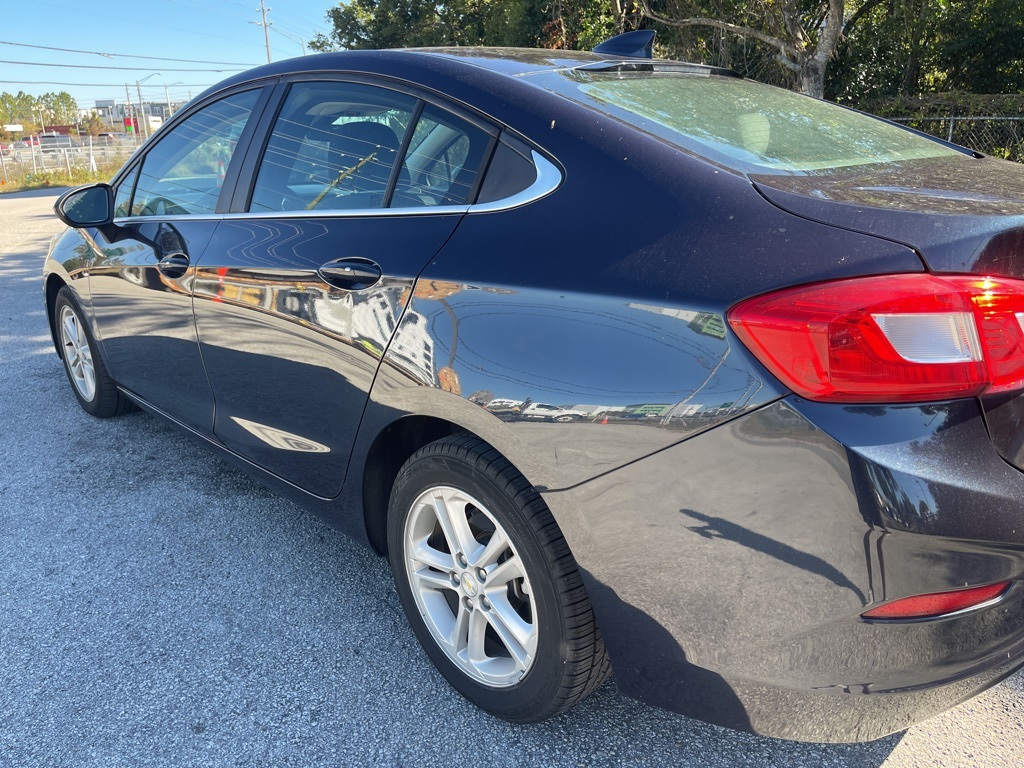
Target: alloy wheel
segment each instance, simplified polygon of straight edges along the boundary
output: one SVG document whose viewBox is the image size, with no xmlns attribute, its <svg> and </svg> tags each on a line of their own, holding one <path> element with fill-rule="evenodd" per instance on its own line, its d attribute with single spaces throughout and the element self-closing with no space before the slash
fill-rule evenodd
<svg viewBox="0 0 1024 768">
<path fill-rule="evenodd" d="M 470 678 L 489 687 L 501 688 L 516 685 L 529 672 L 537 653 L 538 635 L 537 613 L 529 578 L 507 532 L 481 503 L 460 489 L 437 485 L 422 492 L 412 504 L 404 531 L 404 548 L 406 573 L 417 608 L 440 649 Z"/>
<path fill-rule="evenodd" d="M 86 401 L 93 401 L 96 391 L 96 373 L 90 346 L 81 325 L 80 319 L 70 306 L 65 305 L 61 308 L 60 321 L 61 345 L 65 363 L 68 369 L 73 384 L 81 397 Z"/>
</svg>

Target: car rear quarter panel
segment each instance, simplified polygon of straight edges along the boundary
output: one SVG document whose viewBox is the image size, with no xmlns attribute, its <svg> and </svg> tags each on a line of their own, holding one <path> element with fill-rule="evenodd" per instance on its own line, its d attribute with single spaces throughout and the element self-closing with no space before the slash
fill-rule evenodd
<svg viewBox="0 0 1024 768">
<path fill-rule="evenodd" d="M 472 404 L 473 422 L 489 424 L 488 438 L 538 486 L 562 489 L 704 431 L 783 395 L 780 385 L 738 343 L 725 323 L 725 310 L 740 298 L 787 285 L 861 274 L 921 271 L 920 259 L 905 246 L 799 219 L 765 202 L 746 180 L 580 107 L 553 113 L 550 103 L 547 112 L 558 116 L 540 125 L 531 114 L 512 126 L 550 151 L 564 169 L 564 183 L 551 195 L 513 210 L 467 214 L 441 252 L 423 271 L 375 382 L 364 428 L 374 432 L 401 415 L 420 413 L 445 418 L 460 409 L 451 400 L 458 397 Z M 541 423 L 521 418 L 514 407 L 489 412 L 490 399 L 511 403 L 541 403 L 583 411 L 589 416 L 567 423 Z"/>
</svg>

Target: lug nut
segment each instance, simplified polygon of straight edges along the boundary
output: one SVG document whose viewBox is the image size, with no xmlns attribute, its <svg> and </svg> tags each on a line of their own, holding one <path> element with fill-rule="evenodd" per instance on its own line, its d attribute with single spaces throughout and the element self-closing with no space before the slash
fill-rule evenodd
<svg viewBox="0 0 1024 768">
<path fill-rule="evenodd" d="M 450 580 L 453 586 L 458 587 L 460 584 L 460 580 L 459 576 L 456 572 L 452 571 L 449 575 L 450 576 Z"/>
<path fill-rule="evenodd" d="M 482 583 L 486 580 L 487 573 L 484 568 L 477 568 L 477 576 L 478 580 Z"/>
<path fill-rule="evenodd" d="M 456 557 L 457 561 L 462 567 L 466 567 L 468 564 L 468 560 L 462 552 L 459 552 Z"/>
<path fill-rule="evenodd" d="M 469 597 L 463 597 L 463 603 L 466 610 L 471 612 L 473 609 L 473 603 Z"/>
<path fill-rule="evenodd" d="M 484 610 L 491 610 L 491 604 L 486 597 L 481 597 L 481 605 Z"/>
</svg>

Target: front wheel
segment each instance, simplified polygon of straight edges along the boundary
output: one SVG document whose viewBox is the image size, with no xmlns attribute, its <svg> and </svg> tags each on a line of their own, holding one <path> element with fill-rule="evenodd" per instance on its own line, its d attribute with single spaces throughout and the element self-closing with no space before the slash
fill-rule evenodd
<svg viewBox="0 0 1024 768">
<path fill-rule="evenodd" d="M 58 292 L 54 308 L 54 318 L 57 336 L 65 371 L 79 404 L 87 413 L 100 418 L 111 417 L 131 410 L 133 405 L 118 389 L 116 384 L 108 374 L 84 319 L 84 315 L 71 289 L 65 286 Z"/>
<path fill-rule="evenodd" d="M 471 435 L 457 435 L 427 445 L 411 457 L 399 473 L 392 492 L 389 513 L 389 555 L 399 596 L 413 629 L 429 657 L 450 684 L 471 701 L 495 715 L 514 722 L 534 722 L 554 716 L 582 700 L 608 676 L 610 667 L 578 569 L 565 541 L 542 499 L 520 473 L 492 447 Z"/>
</svg>

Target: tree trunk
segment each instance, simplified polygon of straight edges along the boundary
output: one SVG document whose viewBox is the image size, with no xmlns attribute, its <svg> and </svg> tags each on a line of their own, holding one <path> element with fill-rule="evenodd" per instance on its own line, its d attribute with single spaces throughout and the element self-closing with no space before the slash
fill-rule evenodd
<svg viewBox="0 0 1024 768">
<path fill-rule="evenodd" d="M 815 59 L 811 58 L 801 66 L 800 73 L 801 91 L 805 94 L 819 99 L 824 97 L 825 71 L 825 65 Z"/>
</svg>

